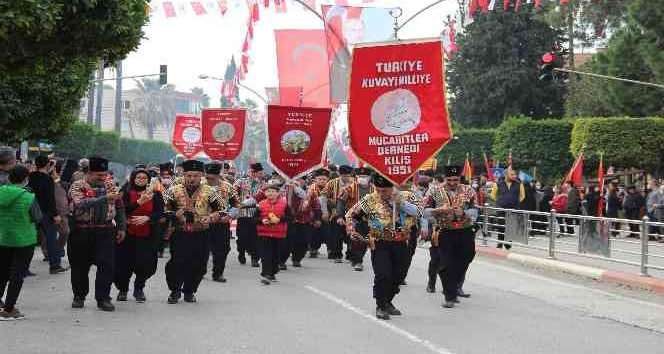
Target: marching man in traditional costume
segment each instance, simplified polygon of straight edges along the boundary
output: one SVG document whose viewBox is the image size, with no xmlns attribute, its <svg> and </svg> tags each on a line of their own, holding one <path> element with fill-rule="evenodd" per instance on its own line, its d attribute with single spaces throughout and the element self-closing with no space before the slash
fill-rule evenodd
<svg viewBox="0 0 664 354">
<path fill-rule="evenodd" d="M 251 265 L 254 267 L 259 267 L 257 245 L 256 223 L 255 219 L 257 211 L 256 206 L 265 197 L 263 193 L 266 183 L 263 178 L 264 174 L 262 163 L 255 163 L 250 166 L 249 177 L 245 178 L 239 179 L 234 183 L 234 187 L 241 203 L 238 217 L 237 228 L 237 239 L 238 261 L 242 264 L 246 264 L 246 258 L 245 253 L 249 254 L 251 258 Z"/>
<path fill-rule="evenodd" d="M 411 231 L 421 216 L 421 212 L 418 206 L 403 200 L 401 194 L 390 181 L 376 173 L 372 179 L 376 191 L 364 197 L 347 212 L 347 222 L 349 226 L 349 233 L 353 234 L 362 232 L 356 228 L 364 219 L 368 227 L 366 240 L 371 253 L 371 258 L 374 274 L 373 294 L 376 302 L 376 318 L 387 320 L 392 315 L 401 315 L 400 311 L 394 306 L 393 299 L 399 291 L 399 287 L 408 258 L 407 246 Z"/>
<path fill-rule="evenodd" d="M 223 217 L 227 216 L 228 204 L 209 186 L 201 183 L 204 171 L 204 163 L 196 160 L 188 160 L 183 163 L 184 177 L 184 184 L 176 184 L 167 191 L 164 197 L 166 210 L 174 213 L 176 224 L 175 232 L 171 240 L 171 257 L 166 266 L 166 278 L 171 293 L 168 299 L 168 304 L 176 304 L 184 292 L 184 302 L 197 302 L 195 294 L 201 281 L 207 270 L 207 261 L 209 257 L 209 231 L 211 223 L 219 222 Z"/>
<path fill-rule="evenodd" d="M 326 240 L 328 229 L 328 224 L 319 220 L 314 220 L 313 227 L 314 228 L 310 234 L 310 239 L 308 240 L 309 254 L 309 258 L 318 258 L 319 250 L 323 241 Z M 329 181 L 330 177 L 330 171 L 326 169 L 322 168 L 314 171 L 314 182 L 308 187 L 308 194 L 309 198 L 316 199 L 316 203 L 320 212 L 320 198 L 323 190 Z M 314 205 L 311 202 L 310 205 Z"/>
<path fill-rule="evenodd" d="M 212 254 L 213 264 L 213 268 L 212 277 L 213 281 L 225 283 L 226 279 L 224 275 L 227 257 L 230 250 L 230 238 L 231 236 L 230 223 L 232 217 L 236 217 L 239 204 L 239 199 L 232 185 L 221 178 L 222 164 L 213 161 L 205 166 L 207 184 L 219 195 L 230 208 L 228 215 L 223 216 L 219 221 L 210 224 L 210 249 Z"/>
<path fill-rule="evenodd" d="M 323 221 L 329 220 L 328 239 L 327 245 L 328 251 L 328 259 L 332 259 L 337 263 L 343 263 L 343 242 L 348 243 L 348 236 L 346 232 L 346 228 L 344 214 L 337 213 L 337 203 L 341 195 L 345 193 L 349 197 L 355 195 L 354 189 L 358 186 L 356 180 L 353 176 L 353 168 L 349 166 L 343 165 L 338 168 L 340 176 L 329 181 L 323 190 L 320 200 Z M 350 247 L 347 245 L 346 259 L 350 260 Z M 355 205 L 350 203 L 348 205 Z"/>
<path fill-rule="evenodd" d="M 373 192 L 371 184 L 371 179 L 372 171 L 366 167 L 355 168 L 353 173 L 356 179 L 356 183 L 351 183 L 343 188 L 337 200 L 336 213 L 338 218 L 345 218 L 348 209 L 357 203 L 363 197 Z M 367 249 L 367 244 L 361 240 L 354 238 L 350 235 L 349 249 L 351 265 L 357 271 L 363 271 L 363 259 Z"/>
<path fill-rule="evenodd" d="M 466 272 L 475 255 L 475 246 L 473 230 L 473 226 L 478 214 L 476 207 L 476 194 L 472 186 L 460 184 L 460 177 L 462 169 L 460 166 L 446 166 L 446 172 L 445 183 L 431 188 L 423 200 L 424 216 L 431 216 L 434 220 L 432 239 L 436 241 L 440 255 L 440 264 L 442 268 L 444 300 L 443 307 L 452 308 L 458 302 L 458 297 L 470 297 L 460 288 Z"/>
</svg>

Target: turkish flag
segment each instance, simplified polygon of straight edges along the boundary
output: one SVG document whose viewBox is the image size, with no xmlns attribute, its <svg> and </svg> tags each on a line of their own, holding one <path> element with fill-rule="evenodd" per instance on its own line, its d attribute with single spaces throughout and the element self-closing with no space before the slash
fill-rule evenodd
<svg viewBox="0 0 664 354">
<path fill-rule="evenodd" d="M 582 186 L 583 171 L 584 165 L 584 160 L 583 153 L 581 153 L 573 165 L 567 176 L 565 180 L 566 182 L 571 181 L 574 185 L 574 187 L 578 187 Z"/>
<path fill-rule="evenodd" d="M 322 167 L 323 163 L 323 151 L 331 120 L 331 108 L 323 108 L 295 107 L 268 105 L 268 148 L 270 162 L 276 171 L 286 178 L 291 180 L 304 175 L 315 169 Z"/>
<path fill-rule="evenodd" d="M 204 109 L 201 114 L 203 137 L 203 147 L 206 154 L 211 158 L 217 160 L 233 160 L 242 152 L 246 115 L 246 110 L 242 109 Z"/>
<path fill-rule="evenodd" d="M 202 144 L 201 121 L 199 117 L 195 115 L 181 114 L 177 114 L 174 128 L 172 144 L 174 148 L 182 154 L 188 159 L 190 159 L 200 152 L 203 148 Z"/>
<path fill-rule="evenodd" d="M 218 4 L 221 15 L 224 16 L 228 9 L 227 2 L 227 0 L 218 0 Z"/>
<path fill-rule="evenodd" d="M 281 104 L 285 104 L 284 100 L 286 96 L 284 88 L 302 87 L 301 101 L 310 102 L 313 107 L 326 108 L 330 107 L 329 80 L 329 73 L 324 30 L 275 30 L 278 72 L 281 98 Z"/>
<path fill-rule="evenodd" d="M 379 173 L 396 184 L 404 184 L 430 158 L 443 148 L 452 136 L 450 125 L 447 114 L 445 94 L 442 44 L 440 40 L 417 40 L 378 45 L 362 45 L 354 48 L 352 59 L 352 70 L 349 101 L 349 124 L 350 144 L 356 156 L 371 166 Z"/>
</svg>

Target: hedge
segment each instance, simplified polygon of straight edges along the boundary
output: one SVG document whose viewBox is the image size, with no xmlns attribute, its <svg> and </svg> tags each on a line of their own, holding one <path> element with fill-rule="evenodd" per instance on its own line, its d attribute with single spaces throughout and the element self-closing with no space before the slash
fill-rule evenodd
<svg viewBox="0 0 664 354">
<path fill-rule="evenodd" d="M 570 150 L 571 135 L 574 122 L 570 120 L 549 119 L 545 120 L 534 120 L 522 117 L 515 117 L 504 121 L 496 130 L 496 136 L 493 148 L 496 161 L 500 161 L 503 167 L 511 150 L 512 154 L 513 167 L 518 170 L 529 170 L 536 166 L 538 173 L 536 177 L 550 183 L 556 182 L 569 170 L 573 160 Z"/>
<path fill-rule="evenodd" d="M 570 148 L 574 154 L 578 156 L 583 146 L 585 166 L 596 171 L 600 153 L 604 153 L 604 168 L 611 166 L 617 169 L 639 168 L 653 172 L 657 175 L 661 175 L 664 158 L 664 118 L 617 118 L 580 118 L 575 121 Z"/>
<path fill-rule="evenodd" d="M 69 132 L 69 133 L 58 140 L 54 147 L 55 153 L 61 156 L 76 159 L 94 155 L 106 158 L 113 162 L 128 165 L 133 165 L 138 163 L 165 162 L 173 158 L 176 153 L 170 144 L 158 141 L 153 141 L 136 139 L 120 138 L 116 132 L 99 131 L 89 124 L 83 123 L 76 123 Z"/>
<path fill-rule="evenodd" d="M 454 136 L 458 137 L 458 140 L 454 139 L 449 142 L 440 152 L 437 156 L 438 161 L 440 166 L 445 166 L 449 160 L 453 164 L 464 164 L 467 152 L 478 170 L 484 170 L 478 166 L 484 166 L 483 150 L 490 158 L 493 154 L 492 146 L 493 147 L 496 134 L 495 129 L 461 129 L 459 130 L 453 129 Z"/>
</svg>

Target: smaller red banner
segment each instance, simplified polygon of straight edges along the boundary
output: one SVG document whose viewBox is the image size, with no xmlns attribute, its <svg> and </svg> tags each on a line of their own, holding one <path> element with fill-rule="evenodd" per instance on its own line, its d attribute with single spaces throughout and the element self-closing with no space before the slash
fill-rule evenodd
<svg viewBox="0 0 664 354">
<path fill-rule="evenodd" d="M 242 152 L 246 115 L 246 111 L 242 109 L 203 109 L 202 114 L 203 146 L 205 152 L 211 159 L 218 160 L 233 160 Z"/>
<path fill-rule="evenodd" d="M 190 159 L 203 150 L 202 142 L 201 121 L 199 117 L 194 115 L 178 114 L 175 122 L 172 143 L 173 147 L 187 158 Z"/>
<path fill-rule="evenodd" d="M 269 105 L 268 110 L 268 148 L 270 161 L 273 167 L 283 176 L 292 180 L 322 166 L 323 162 L 323 151 L 331 120 L 331 109 L 323 108 L 281 106 Z"/>
</svg>

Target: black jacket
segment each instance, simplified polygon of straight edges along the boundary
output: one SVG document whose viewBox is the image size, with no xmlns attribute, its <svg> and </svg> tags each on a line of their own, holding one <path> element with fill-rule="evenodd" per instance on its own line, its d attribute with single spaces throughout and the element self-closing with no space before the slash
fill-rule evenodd
<svg viewBox="0 0 664 354">
<path fill-rule="evenodd" d="M 34 193 L 44 217 L 48 217 L 52 218 L 57 216 L 57 211 L 55 199 L 55 187 L 53 179 L 48 175 L 42 172 L 36 171 L 29 174 L 28 186 Z"/>
</svg>

